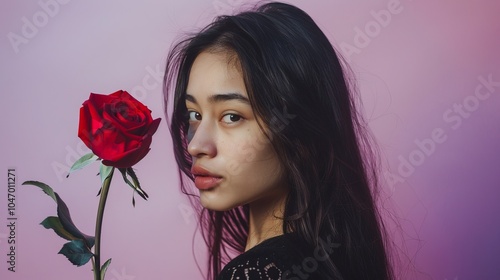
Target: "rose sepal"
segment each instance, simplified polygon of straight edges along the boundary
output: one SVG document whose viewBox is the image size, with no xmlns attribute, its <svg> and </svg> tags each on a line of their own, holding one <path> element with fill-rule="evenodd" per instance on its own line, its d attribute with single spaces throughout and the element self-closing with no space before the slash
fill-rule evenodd
<svg viewBox="0 0 500 280">
<path fill-rule="evenodd" d="M 100 175 L 101 181 L 101 185 L 103 184 L 106 179 L 110 176 L 114 168 L 115 167 L 104 165 L 106 164 L 101 164 L 99 173 Z"/>
<path fill-rule="evenodd" d="M 67 177 L 73 172 L 81 169 L 90 164 L 99 160 L 99 157 L 92 153 L 93 152 L 86 154 L 76 161 L 71 167 L 68 173 Z"/>
<path fill-rule="evenodd" d="M 146 201 L 148 197 L 149 198 L 148 194 L 141 188 L 138 178 L 134 171 L 132 167 L 127 167 L 129 168 L 118 168 L 122 174 L 124 181 L 136 192 Z M 135 200 L 133 197 L 133 204 L 135 207 Z M 131 179 L 130 181 L 128 177 L 132 178 Z"/>
</svg>

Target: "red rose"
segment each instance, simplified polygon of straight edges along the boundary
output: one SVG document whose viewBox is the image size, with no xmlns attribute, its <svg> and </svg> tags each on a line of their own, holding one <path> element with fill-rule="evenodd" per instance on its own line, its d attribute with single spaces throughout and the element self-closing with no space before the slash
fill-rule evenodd
<svg viewBox="0 0 500 280">
<path fill-rule="evenodd" d="M 103 164 L 119 168 L 124 168 L 131 167 L 142 159 L 149 151 L 152 140 L 152 136 L 156 131 L 160 122 L 160 118 L 153 120 L 149 109 L 125 91 L 121 90 L 108 95 L 97 94 L 91 93 L 89 99 L 83 103 L 80 113 L 78 135 L 88 148 L 89 147 L 95 155 L 102 159 Z"/>
</svg>

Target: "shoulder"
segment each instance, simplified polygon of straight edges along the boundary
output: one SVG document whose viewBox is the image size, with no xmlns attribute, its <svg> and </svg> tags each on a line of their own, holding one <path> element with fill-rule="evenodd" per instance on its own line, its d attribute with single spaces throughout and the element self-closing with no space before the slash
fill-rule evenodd
<svg viewBox="0 0 500 280">
<path fill-rule="evenodd" d="M 281 279 L 293 269 L 293 265 L 301 263 L 305 255 L 305 248 L 292 233 L 274 237 L 264 241 L 253 248 L 231 260 L 224 268 L 221 272 L 217 280 L 247 279 L 252 280 L 256 279 L 276 280 Z"/>
</svg>

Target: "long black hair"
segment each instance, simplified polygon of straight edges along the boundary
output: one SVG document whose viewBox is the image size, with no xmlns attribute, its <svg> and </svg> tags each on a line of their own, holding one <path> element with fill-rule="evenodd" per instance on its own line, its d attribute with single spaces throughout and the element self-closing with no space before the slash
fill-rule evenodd
<svg viewBox="0 0 500 280">
<path fill-rule="evenodd" d="M 208 279 L 215 279 L 223 266 L 230 260 L 231 252 L 243 253 L 248 233 L 248 206 L 244 205 L 228 211 L 215 211 L 201 208 L 198 198 L 186 183 L 184 175 L 193 180 L 191 172 L 192 159 L 187 150 L 187 130 L 185 96 L 190 70 L 196 57 L 203 51 L 222 51 L 234 55 L 240 66 L 250 102 L 255 114 L 262 120 L 261 128 L 266 127 L 267 134 L 285 171 L 286 180 L 290 188 L 285 207 L 283 226 L 283 232 L 295 232 L 306 245 L 326 251 L 325 244 L 321 240 L 331 239 L 340 245 L 320 267 L 319 272 L 324 279 L 394 279 L 385 242 L 385 230 L 376 203 L 377 189 L 376 154 L 370 143 L 370 134 L 356 107 L 357 102 L 349 80 L 348 69 L 327 38 L 310 16 L 300 9 L 288 4 L 272 2 L 258 6 L 252 10 L 229 16 L 220 16 L 199 32 L 175 44 L 168 55 L 164 83 L 164 94 L 167 120 L 171 112 L 170 129 L 183 192 L 191 196 L 193 204 L 200 212 L 200 227 L 209 250 L 209 264 Z M 170 105 L 174 110 L 168 112 Z"/>
</svg>

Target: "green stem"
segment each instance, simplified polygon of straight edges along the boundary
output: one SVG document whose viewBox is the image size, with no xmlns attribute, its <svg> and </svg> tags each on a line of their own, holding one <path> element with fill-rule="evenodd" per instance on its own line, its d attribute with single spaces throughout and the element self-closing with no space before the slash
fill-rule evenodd
<svg viewBox="0 0 500 280">
<path fill-rule="evenodd" d="M 101 262 L 100 258 L 101 238 L 102 225 L 105 207 L 110 185 L 114 170 L 113 168 L 108 176 L 104 181 L 102 186 L 98 208 L 96 221 L 95 236 L 94 260 L 93 265 L 94 276 L 94 280 L 101 280 Z"/>
</svg>

